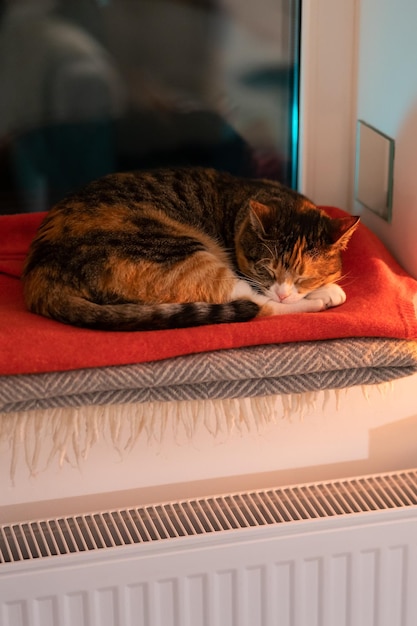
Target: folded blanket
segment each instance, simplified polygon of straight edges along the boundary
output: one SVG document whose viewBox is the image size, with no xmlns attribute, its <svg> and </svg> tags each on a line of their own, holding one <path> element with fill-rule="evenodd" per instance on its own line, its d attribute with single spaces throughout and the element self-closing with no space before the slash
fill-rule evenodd
<svg viewBox="0 0 417 626">
<path fill-rule="evenodd" d="M 417 342 L 408 340 L 369 338 L 340 339 L 257 346 L 187 355 L 164 360 L 137 364 L 24 375 L 0 376 L 0 414 L 21 415 L 31 412 L 35 415 L 46 415 L 45 411 L 57 409 L 74 409 L 69 415 L 76 416 L 78 407 L 85 413 L 86 407 L 103 406 L 133 407 L 131 413 L 135 415 L 141 412 L 138 405 L 145 405 L 142 413 L 154 413 L 154 403 L 167 403 L 171 405 L 198 400 L 201 411 L 206 408 L 204 401 L 282 396 L 296 396 L 300 399 L 320 390 L 346 389 L 353 386 L 382 384 L 412 375 L 417 371 Z M 0 441 L 3 423 L 0 419 Z M 225 409 L 218 404 L 218 413 Z M 179 414 L 178 405 L 174 413 Z"/>
<path fill-rule="evenodd" d="M 24 306 L 20 276 L 25 254 L 44 214 L 0 216 L 0 375 L 42 373 L 149 362 L 195 353 L 260 345 L 354 337 L 374 337 L 408 339 L 417 339 L 416 305 L 417 301 L 417 282 L 400 267 L 379 240 L 362 224 L 355 232 L 343 257 L 345 279 L 341 283 L 347 294 L 347 302 L 340 307 L 318 313 L 300 314 L 256 319 L 249 322 L 164 331 L 112 332 L 75 328 L 29 313 Z M 342 216 L 345 212 L 335 208 L 324 208 L 332 216 Z"/>
</svg>

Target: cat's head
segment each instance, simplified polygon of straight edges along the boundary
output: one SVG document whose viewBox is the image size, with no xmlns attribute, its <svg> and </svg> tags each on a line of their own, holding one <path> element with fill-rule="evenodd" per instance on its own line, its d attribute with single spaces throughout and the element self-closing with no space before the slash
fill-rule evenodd
<svg viewBox="0 0 417 626">
<path fill-rule="evenodd" d="M 346 246 L 359 221 L 358 216 L 348 216 L 340 218 L 332 218 L 307 200 L 301 199 L 297 206 L 282 206 L 282 202 L 273 199 L 266 204 L 254 200 L 250 201 L 248 214 L 237 234 L 235 242 L 237 263 L 241 272 L 263 293 L 277 302 L 294 303 L 312 291 L 340 279 L 342 274 L 341 252 Z"/>
</svg>

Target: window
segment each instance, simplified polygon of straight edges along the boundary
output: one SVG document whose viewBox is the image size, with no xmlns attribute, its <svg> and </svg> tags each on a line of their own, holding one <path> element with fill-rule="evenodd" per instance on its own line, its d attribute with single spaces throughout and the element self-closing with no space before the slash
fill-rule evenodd
<svg viewBox="0 0 417 626">
<path fill-rule="evenodd" d="M 228 0 L 8 0 L 0 15 L 0 213 L 43 211 L 68 192 L 101 175 L 115 171 L 161 166 L 192 165 L 210 166 L 244 176 L 269 177 L 296 187 L 297 167 L 299 30 L 300 0 L 259 0 L 252 2 Z"/>
</svg>

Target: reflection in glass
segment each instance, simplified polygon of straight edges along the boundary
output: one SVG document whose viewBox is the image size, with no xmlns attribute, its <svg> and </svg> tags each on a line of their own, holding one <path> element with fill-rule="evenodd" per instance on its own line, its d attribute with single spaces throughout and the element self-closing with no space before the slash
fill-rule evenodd
<svg viewBox="0 0 417 626">
<path fill-rule="evenodd" d="M 0 0 L 0 214 L 45 210 L 65 194 L 92 179 L 112 171 L 170 165 L 198 165 L 211 166 L 241 175 L 270 177 L 295 187 L 298 115 L 297 100 L 299 0 L 259 0 L 255 3 L 238 0 Z"/>
</svg>

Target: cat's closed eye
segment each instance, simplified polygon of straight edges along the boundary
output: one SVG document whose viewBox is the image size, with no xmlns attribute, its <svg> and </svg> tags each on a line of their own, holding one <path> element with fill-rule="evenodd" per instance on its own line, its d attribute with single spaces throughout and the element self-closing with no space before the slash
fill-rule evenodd
<svg viewBox="0 0 417 626">
<path fill-rule="evenodd" d="M 310 283 L 319 281 L 319 277 L 315 276 L 298 276 L 300 277 L 296 277 L 295 282 L 298 284 L 304 284 L 310 282 Z"/>
<path fill-rule="evenodd" d="M 295 279 L 296 286 L 302 291 L 306 291 L 307 292 L 316 289 L 321 286 L 325 285 L 325 281 L 323 277 L 313 276 L 306 276 Z"/>
</svg>

